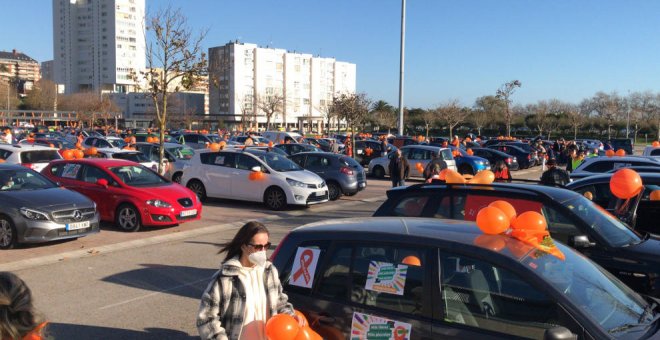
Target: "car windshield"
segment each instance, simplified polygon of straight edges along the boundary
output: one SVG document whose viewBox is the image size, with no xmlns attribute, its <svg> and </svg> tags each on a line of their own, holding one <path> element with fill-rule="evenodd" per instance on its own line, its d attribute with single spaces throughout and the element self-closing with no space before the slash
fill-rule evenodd
<svg viewBox="0 0 660 340">
<path fill-rule="evenodd" d="M 214 143 L 219 143 L 221 140 L 219 136 L 217 135 L 205 135 Z"/>
<path fill-rule="evenodd" d="M 122 159 L 131 161 L 139 163 L 144 162 L 150 162 L 150 159 L 148 158 L 143 154 L 139 152 L 122 152 L 118 153 L 113 153 L 112 158 L 118 159 Z"/>
<path fill-rule="evenodd" d="M 127 144 L 124 140 L 120 139 L 108 139 L 107 141 L 114 147 L 118 148 L 122 148 L 126 146 Z"/>
<path fill-rule="evenodd" d="M 30 169 L 24 168 L 26 169 L 4 169 L 0 170 L 0 191 L 12 191 L 35 190 L 54 188 L 58 186 L 57 185 L 40 174 Z"/>
<path fill-rule="evenodd" d="M 190 147 L 183 145 L 165 149 L 169 152 L 178 160 L 189 160 L 193 157 L 194 153 L 194 150 Z"/>
<path fill-rule="evenodd" d="M 641 238 L 633 231 L 612 215 L 608 213 L 591 201 L 582 196 L 575 196 L 562 204 L 574 212 L 573 213 L 582 218 L 582 220 L 608 243 L 611 247 L 620 247 L 641 242 Z"/>
<path fill-rule="evenodd" d="M 266 152 L 264 153 L 255 153 L 256 156 L 267 164 L 271 168 L 275 171 L 281 172 L 292 171 L 299 171 L 304 169 L 286 157 L 277 153 L 271 152 Z"/>
<path fill-rule="evenodd" d="M 110 171 L 116 175 L 123 182 L 127 185 L 140 187 L 147 186 L 155 186 L 167 184 L 169 183 L 152 171 L 143 166 L 133 165 L 127 165 L 125 166 L 111 167 Z"/>
<path fill-rule="evenodd" d="M 574 304 L 612 336 L 619 337 L 628 330 L 637 332 L 644 331 L 653 319 L 655 313 L 644 310 L 648 304 L 644 299 L 608 272 L 573 250 L 562 244 L 554 243 L 564 255 L 564 259 L 539 251 L 533 251 L 521 261 L 526 267 L 530 268 L 558 291 L 564 294 L 569 302 Z"/>
</svg>

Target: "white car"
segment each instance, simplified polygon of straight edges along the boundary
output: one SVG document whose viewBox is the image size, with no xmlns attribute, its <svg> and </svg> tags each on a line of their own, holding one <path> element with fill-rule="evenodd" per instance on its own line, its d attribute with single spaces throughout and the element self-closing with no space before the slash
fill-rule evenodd
<svg viewBox="0 0 660 340">
<path fill-rule="evenodd" d="M 656 158 L 660 158 L 660 147 L 648 146 L 643 150 L 642 156 L 648 156 Z"/>
<path fill-rule="evenodd" d="M 122 150 L 127 144 L 124 140 L 118 137 L 109 136 L 107 137 L 90 136 L 85 139 L 82 144 L 86 147 L 95 147 L 99 149 L 106 149 L 118 151 Z"/>
<path fill-rule="evenodd" d="M 410 168 L 409 177 L 423 178 L 423 170 L 432 159 L 432 156 L 435 152 L 441 159 L 446 162 L 448 168 L 457 171 L 455 160 L 452 155 L 452 151 L 448 148 L 444 148 L 435 146 L 419 145 L 409 145 L 400 148 L 403 157 L 407 158 Z M 368 173 L 377 178 L 382 178 L 385 176 L 389 176 L 389 163 L 396 151 L 392 151 L 386 156 L 375 158 L 370 161 L 368 167 Z M 417 163 L 421 163 L 422 169 L 421 173 L 418 169 Z"/>
<path fill-rule="evenodd" d="M 97 154 L 101 155 L 102 158 L 121 159 L 135 162 L 155 171 L 159 170 L 158 169 L 158 162 L 150 159 L 140 151 L 123 150 L 107 149 L 97 149 Z"/>
<path fill-rule="evenodd" d="M 62 157 L 56 148 L 53 148 L 31 144 L 12 145 L 8 144 L 0 144 L 0 159 L 9 164 L 17 164 L 25 166 L 39 172 L 51 161 L 57 159 L 62 159 Z"/>
<path fill-rule="evenodd" d="M 244 150 L 229 149 L 216 152 L 208 150 L 196 150 L 189 166 L 184 172 L 181 182 L 198 195 L 201 200 L 210 197 L 262 202 L 272 210 L 279 210 L 284 208 L 288 205 L 308 205 L 321 203 L 329 201 L 328 187 L 322 178 L 312 172 L 305 170 L 281 154 L 271 151 L 248 148 Z"/>
</svg>

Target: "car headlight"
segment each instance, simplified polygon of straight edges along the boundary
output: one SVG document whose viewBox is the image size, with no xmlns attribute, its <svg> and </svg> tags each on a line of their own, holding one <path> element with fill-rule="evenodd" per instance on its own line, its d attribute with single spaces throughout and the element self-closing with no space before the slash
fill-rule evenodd
<svg viewBox="0 0 660 340">
<path fill-rule="evenodd" d="M 150 200 L 146 201 L 147 204 L 152 206 L 157 207 L 168 208 L 172 206 L 167 202 L 161 200 L 155 199 L 154 200 Z"/>
<path fill-rule="evenodd" d="M 31 209 L 27 208 L 22 208 L 21 207 L 20 212 L 25 218 L 32 220 L 49 220 L 48 216 L 46 213 Z"/>
<path fill-rule="evenodd" d="M 288 178 L 286 180 L 289 185 L 291 186 L 304 188 L 306 187 L 305 183 L 295 180 Z"/>
</svg>

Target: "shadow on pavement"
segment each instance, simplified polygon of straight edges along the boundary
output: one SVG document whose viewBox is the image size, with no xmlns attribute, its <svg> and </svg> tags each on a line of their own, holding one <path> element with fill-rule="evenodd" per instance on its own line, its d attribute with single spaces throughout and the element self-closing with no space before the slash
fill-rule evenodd
<svg viewBox="0 0 660 340">
<path fill-rule="evenodd" d="M 143 331 L 130 330 L 114 328 L 95 326 L 81 325 L 58 323 L 49 323 L 46 329 L 46 338 L 53 339 L 100 339 L 109 340 L 154 339 L 189 340 L 198 339 L 198 337 L 188 335 L 187 333 L 176 330 L 159 328 L 147 328 Z"/>
<path fill-rule="evenodd" d="M 218 269 L 199 268 L 180 266 L 172 266 L 156 264 L 141 264 L 144 268 L 120 273 L 103 278 L 102 281 L 150 291 L 166 293 L 195 299 L 199 299 L 207 286 L 211 278 Z"/>
</svg>

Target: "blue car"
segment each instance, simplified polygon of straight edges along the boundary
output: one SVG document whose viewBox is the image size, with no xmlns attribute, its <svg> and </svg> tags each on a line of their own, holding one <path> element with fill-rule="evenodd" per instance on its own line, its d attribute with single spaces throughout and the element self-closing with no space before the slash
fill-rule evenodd
<svg viewBox="0 0 660 340">
<path fill-rule="evenodd" d="M 490 162 L 486 159 L 481 157 L 475 156 L 471 156 L 467 154 L 466 150 L 458 148 L 450 145 L 449 147 L 452 151 L 458 150 L 462 156 L 458 157 L 454 157 L 456 164 L 458 172 L 462 174 L 471 174 L 473 175 L 481 171 L 486 170 L 490 170 L 491 168 Z"/>
</svg>

